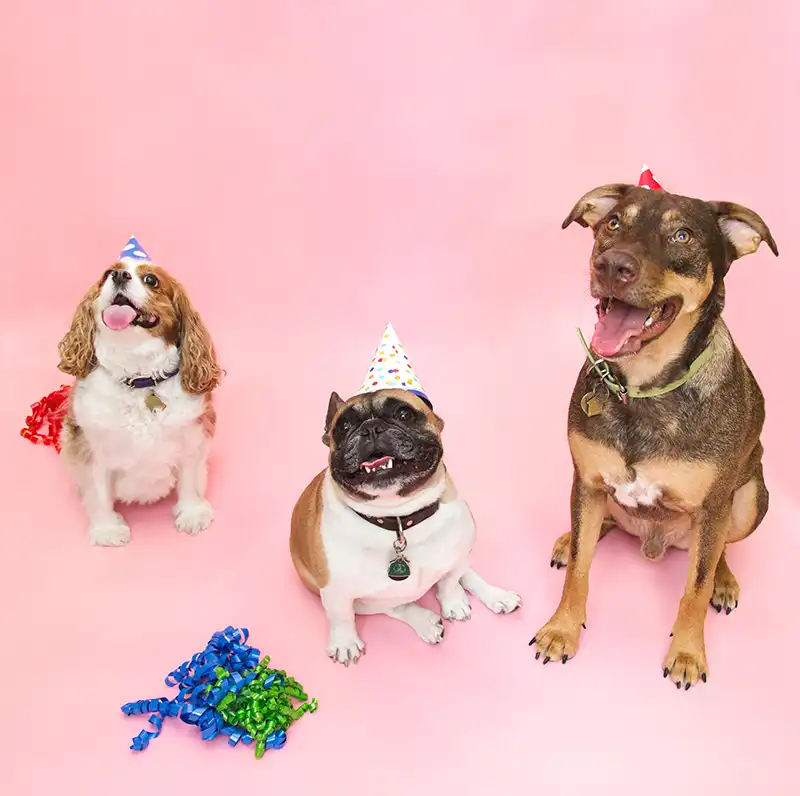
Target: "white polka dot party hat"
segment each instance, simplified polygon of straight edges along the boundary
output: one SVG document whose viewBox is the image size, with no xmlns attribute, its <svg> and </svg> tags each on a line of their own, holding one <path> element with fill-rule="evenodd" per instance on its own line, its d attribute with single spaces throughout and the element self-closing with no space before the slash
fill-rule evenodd
<svg viewBox="0 0 800 796">
<path fill-rule="evenodd" d="M 654 177 L 652 170 L 645 164 L 642 168 L 638 184 L 638 186 L 653 190 L 663 190 L 663 188 Z"/>
<path fill-rule="evenodd" d="M 385 389 L 401 389 L 416 394 L 430 405 L 430 400 L 426 394 L 391 323 L 389 323 L 373 356 L 370 367 L 359 390 L 359 395 Z"/>
<path fill-rule="evenodd" d="M 119 256 L 120 261 L 127 259 L 135 261 L 139 263 L 150 263 L 152 262 L 149 256 L 135 237 L 131 236 Z"/>
</svg>

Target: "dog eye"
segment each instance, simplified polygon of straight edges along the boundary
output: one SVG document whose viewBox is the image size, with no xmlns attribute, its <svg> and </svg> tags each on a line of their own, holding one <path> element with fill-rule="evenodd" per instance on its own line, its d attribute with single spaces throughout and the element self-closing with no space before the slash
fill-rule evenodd
<svg viewBox="0 0 800 796">
<path fill-rule="evenodd" d="M 673 240 L 678 243 L 685 244 L 689 242 L 692 238 L 692 235 L 690 231 L 686 229 L 679 229 L 673 236 Z"/>
<path fill-rule="evenodd" d="M 395 416 L 399 421 L 403 422 L 407 422 L 413 419 L 413 412 L 409 408 L 405 407 L 401 407 L 396 411 Z"/>
<path fill-rule="evenodd" d="M 142 280 L 144 284 L 152 288 L 157 288 L 159 284 L 158 280 L 156 276 L 152 274 L 146 274 Z"/>
<path fill-rule="evenodd" d="M 606 224 L 607 229 L 613 232 L 618 230 L 620 226 L 620 222 L 618 216 L 613 216 Z"/>
<path fill-rule="evenodd" d="M 338 428 L 341 433 L 348 433 L 352 427 L 352 423 L 348 420 L 343 420 L 338 424 Z"/>
</svg>

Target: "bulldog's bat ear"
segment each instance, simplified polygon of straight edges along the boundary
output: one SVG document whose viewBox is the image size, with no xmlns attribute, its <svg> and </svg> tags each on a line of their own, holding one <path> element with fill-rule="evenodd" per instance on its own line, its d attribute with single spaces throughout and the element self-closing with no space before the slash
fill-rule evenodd
<svg viewBox="0 0 800 796">
<path fill-rule="evenodd" d="M 593 227 L 602 219 L 611 212 L 621 199 L 637 187 L 630 184 L 610 184 L 595 188 L 580 198 L 562 224 L 562 229 L 566 229 L 571 223 L 576 222 L 583 227 Z"/>
<path fill-rule="evenodd" d="M 441 433 L 444 427 L 444 421 L 438 414 L 434 413 L 433 416 L 438 432 Z"/>
<path fill-rule="evenodd" d="M 761 217 L 755 212 L 743 206 L 734 203 L 724 202 L 708 202 L 717 216 L 719 226 L 725 238 L 731 245 L 735 254 L 735 259 L 754 253 L 759 247 L 762 242 L 766 243 L 775 256 L 778 256 L 778 249 L 769 229 Z"/>
<path fill-rule="evenodd" d="M 330 432 L 333 421 L 335 417 L 345 402 L 338 394 L 335 390 L 331 394 L 327 411 L 324 434 L 322 438 L 323 444 L 330 447 Z"/>
</svg>

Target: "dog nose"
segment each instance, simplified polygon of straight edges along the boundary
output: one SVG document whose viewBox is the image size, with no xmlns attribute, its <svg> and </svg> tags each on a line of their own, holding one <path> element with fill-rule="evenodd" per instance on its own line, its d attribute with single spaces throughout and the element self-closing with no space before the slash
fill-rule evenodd
<svg viewBox="0 0 800 796">
<path fill-rule="evenodd" d="M 611 286 L 626 286 L 632 283 L 638 278 L 641 269 L 640 265 L 634 256 L 624 251 L 609 250 L 598 256 L 594 263 L 594 270 L 597 277 Z"/>
<path fill-rule="evenodd" d="M 131 274 L 125 270 L 115 270 L 112 275 L 112 281 L 115 286 L 119 287 L 123 285 L 127 281 L 131 280 Z"/>
<path fill-rule="evenodd" d="M 361 435 L 369 438 L 373 442 L 377 441 L 377 437 L 387 429 L 387 425 L 383 421 L 376 419 L 371 419 L 362 424 L 360 431 Z"/>
</svg>

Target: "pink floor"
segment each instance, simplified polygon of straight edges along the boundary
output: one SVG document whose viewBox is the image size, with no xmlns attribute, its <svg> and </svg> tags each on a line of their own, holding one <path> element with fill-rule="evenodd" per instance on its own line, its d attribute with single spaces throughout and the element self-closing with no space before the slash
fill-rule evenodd
<svg viewBox="0 0 800 796">
<path fill-rule="evenodd" d="M 0 349 L 5 377 L 0 394 L 3 641 L 0 789 L 13 796 L 243 793 L 428 794 L 454 786 L 459 793 L 796 794 L 799 726 L 797 586 L 800 549 L 798 486 L 798 218 L 797 3 L 681 0 L 606 4 L 570 2 L 199 2 L 39 2 L 0 4 L 0 256 Z M 600 183 L 635 179 L 644 160 L 669 190 L 750 205 L 767 219 L 782 251 L 777 261 L 765 250 L 732 267 L 726 318 L 767 395 L 766 468 L 773 506 L 760 531 L 728 556 L 744 590 L 739 611 L 707 619 L 710 682 L 685 694 L 666 684 L 659 672 L 687 569 L 685 553 L 652 567 L 626 537 L 603 542 L 592 572 L 589 623 L 578 657 L 567 666 L 535 664 L 527 642 L 556 606 L 563 577 L 548 567 L 551 543 L 567 527 L 570 466 L 565 437 L 565 406 L 582 357 L 574 329 L 594 321 L 585 285 L 590 234 L 559 224 L 579 195 Z M 325 624 L 321 608 L 296 581 L 287 552 L 288 520 L 295 498 L 326 460 L 320 437 L 329 392 L 355 392 L 379 334 L 392 320 L 446 424 L 447 459 L 479 522 L 475 563 L 487 576 L 523 593 L 525 609 L 505 618 L 477 609 L 471 624 L 449 628 L 445 645 L 430 649 L 396 621 L 372 617 L 361 626 L 370 654 L 355 670 L 333 666 L 324 655 Z M 29 404 L 60 384 L 55 348 L 79 299 L 132 233 L 186 284 L 213 331 L 228 377 L 218 394 L 220 421 L 210 489 L 218 520 L 201 538 L 176 534 L 166 505 L 128 512 L 135 536 L 128 549 L 90 549 L 80 508 L 56 454 L 17 436 Z M 120 714 L 122 702 L 165 694 L 164 675 L 227 623 L 251 628 L 253 640 L 319 698 L 320 711 L 293 726 L 286 748 L 255 762 L 251 751 L 201 742 L 195 730 L 173 721 L 142 755 L 127 749 L 144 722 Z"/>
</svg>

